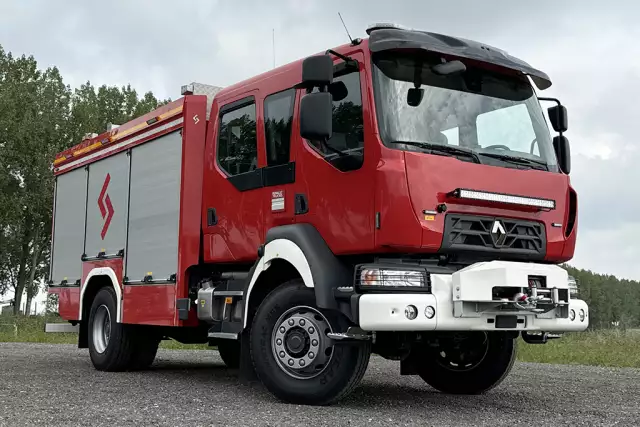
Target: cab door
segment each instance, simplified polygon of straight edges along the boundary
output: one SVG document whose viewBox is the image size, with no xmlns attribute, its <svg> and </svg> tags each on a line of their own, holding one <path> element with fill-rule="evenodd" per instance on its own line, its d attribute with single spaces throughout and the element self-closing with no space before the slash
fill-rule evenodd
<svg viewBox="0 0 640 427">
<path fill-rule="evenodd" d="M 373 249 L 375 220 L 374 205 L 375 154 L 372 132 L 364 132 L 372 126 L 368 108 L 363 108 L 369 102 L 365 76 L 364 55 L 359 52 L 348 55 L 358 63 L 358 67 L 346 67 L 343 61 L 339 59 L 334 62 L 334 81 L 329 89 L 333 98 L 333 135 L 327 144 L 334 149 L 329 151 L 321 143 L 302 139 L 297 129 L 294 136 L 296 148 L 295 223 L 309 223 L 315 226 L 334 253 L 338 254 L 366 252 Z M 294 122 L 298 122 L 299 102 Z M 304 90 L 299 90 L 299 97 L 304 95 Z"/>
<path fill-rule="evenodd" d="M 203 191 L 203 213 L 204 257 L 207 262 L 249 262 L 256 259 L 258 246 L 264 241 L 263 199 L 263 186 L 261 165 L 264 164 L 264 152 L 258 148 L 264 146 L 261 132 L 257 132 L 257 118 L 262 115 L 258 91 L 251 91 L 230 99 L 214 101 L 212 112 L 218 112 L 207 144 Z"/>
</svg>

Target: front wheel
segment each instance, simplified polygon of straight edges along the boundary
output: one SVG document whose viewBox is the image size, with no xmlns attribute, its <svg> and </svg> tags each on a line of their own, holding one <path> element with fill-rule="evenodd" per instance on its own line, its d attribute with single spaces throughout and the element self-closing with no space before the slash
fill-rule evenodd
<svg viewBox="0 0 640 427">
<path fill-rule="evenodd" d="M 506 334 L 497 332 L 473 332 L 469 333 L 454 333 L 439 339 L 437 347 L 423 347 L 412 351 L 412 358 L 418 373 L 425 382 L 439 391 L 450 394 L 479 394 L 487 391 L 500 384 L 511 370 L 516 356 L 515 345 L 515 340 Z"/>
<path fill-rule="evenodd" d="M 347 320 L 339 313 L 321 311 L 316 307 L 314 291 L 305 287 L 300 279 L 281 286 L 269 294 L 260 306 L 254 318 L 250 336 L 251 355 L 257 375 L 267 389 L 277 397 L 289 403 L 319 405 L 329 404 L 345 396 L 353 390 L 362 378 L 367 368 L 371 350 L 370 343 L 366 342 L 355 345 L 335 345 L 326 335 L 331 332 L 343 332 L 348 326 Z"/>
</svg>

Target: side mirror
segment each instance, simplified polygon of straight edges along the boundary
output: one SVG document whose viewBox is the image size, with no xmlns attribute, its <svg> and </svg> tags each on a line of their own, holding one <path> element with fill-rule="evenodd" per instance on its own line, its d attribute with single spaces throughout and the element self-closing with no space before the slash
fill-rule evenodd
<svg viewBox="0 0 640 427">
<path fill-rule="evenodd" d="M 328 55 L 320 55 L 304 58 L 302 65 L 302 86 L 308 88 L 328 86 L 333 80 L 333 59 Z"/>
<path fill-rule="evenodd" d="M 328 92 L 317 92 L 305 95 L 301 100 L 300 111 L 300 133 L 303 139 L 318 141 L 326 141 L 332 137 L 332 95 Z"/>
<path fill-rule="evenodd" d="M 553 145 L 559 165 L 561 171 L 568 175 L 570 174 L 571 169 L 570 148 L 568 139 L 564 136 L 560 135 L 553 138 Z"/>
<path fill-rule="evenodd" d="M 548 108 L 548 113 L 553 129 L 557 132 L 561 133 L 567 131 L 568 127 L 568 123 L 567 110 L 563 105 L 559 104 L 558 105 Z"/>
</svg>

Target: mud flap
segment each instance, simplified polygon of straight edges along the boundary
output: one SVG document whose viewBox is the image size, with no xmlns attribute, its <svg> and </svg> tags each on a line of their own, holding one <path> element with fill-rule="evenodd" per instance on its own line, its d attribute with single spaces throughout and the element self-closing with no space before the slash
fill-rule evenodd
<svg viewBox="0 0 640 427">
<path fill-rule="evenodd" d="M 250 328 L 245 328 L 240 335 L 240 362 L 238 374 L 241 383 L 247 385 L 257 382 L 258 380 L 251 357 L 250 348 Z"/>
</svg>

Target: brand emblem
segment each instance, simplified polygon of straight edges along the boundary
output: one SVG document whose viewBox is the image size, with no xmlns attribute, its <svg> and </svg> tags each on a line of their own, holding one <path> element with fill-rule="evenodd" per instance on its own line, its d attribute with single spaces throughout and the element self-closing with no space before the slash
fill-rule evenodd
<svg viewBox="0 0 640 427">
<path fill-rule="evenodd" d="M 98 206 L 100 210 L 101 215 L 104 221 L 103 227 L 101 233 L 101 237 L 103 241 L 109 229 L 109 226 L 114 214 L 114 210 L 109 196 L 107 193 L 108 186 L 110 182 L 110 174 L 107 174 L 101 190 L 100 194 L 98 198 Z"/>
<path fill-rule="evenodd" d="M 503 245 L 506 239 L 506 231 L 503 224 L 500 220 L 495 220 L 492 227 L 491 234 L 493 242 L 496 247 L 499 247 Z"/>
</svg>

